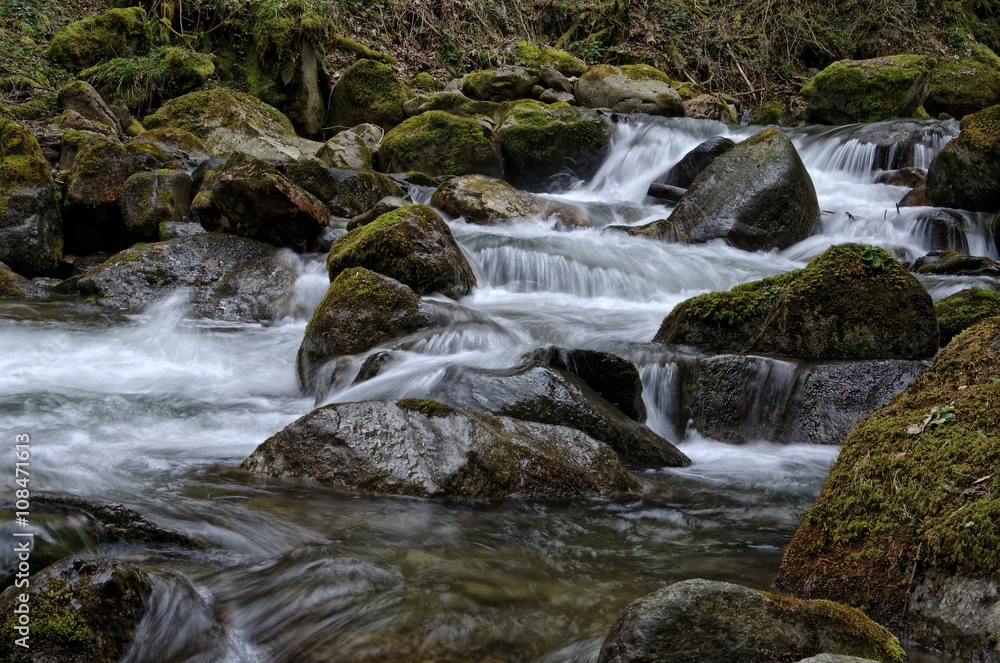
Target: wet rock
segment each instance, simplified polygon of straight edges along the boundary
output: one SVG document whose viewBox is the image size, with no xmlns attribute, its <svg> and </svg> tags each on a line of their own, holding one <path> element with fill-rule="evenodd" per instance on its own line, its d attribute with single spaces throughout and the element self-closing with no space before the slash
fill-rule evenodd
<svg viewBox="0 0 1000 663">
<path fill-rule="evenodd" d="M 369 211 L 381 200 L 387 197 L 404 197 L 406 194 L 400 186 L 384 174 L 369 170 L 355 170 L 328 168 L 320 159 L 304 158 L 284 169 L 284 174 L 290 180 L 324 202 L 333 215 L 342 218 L 352 218 Z"/>
<path fill-rule="evenodd" d="M 605 117 L 593 111 L 560 105 L 549 105 L 528 100 L 513 106 L 504 116 L 496 133 L 503 159 L 506 179 L 513 185 L 530 190 L 542 190 L 551 177 L 568 172 L 581 179 L 587 179 L 596 172 L 608 149 L 612 133 L 612 125 Z"/>
<path fill-rule="evenodd" d="M 35 276 L 49 272 L 57 267 L 62 257 L 63 239 L 54 183 L 46 160 L 37 141 L 28 129 L 14 121 L 0 118 L 0 259 L 16 271 L 28 276 Z"/>
<path fill-rule="evenodd" d="M 874 122 L 896 117 L 911 117 L 928 95 L 934 61 L 924 56 L 914 55 L 897 55 L 866 60 L 842 60 L 834 63 L 818 74 L 802 88 L 801 95 L 807 99 L 810 121 L 832 124 L 845 124 L 857 122 Z"/>
<path fill-rule="evenodd" d="M 554 69 L 565 76 L 579 76 L 586 72 L 587 66 L 582 60 L 565 51 L 546 46 L 534 44 L 529 42 L 519 42 L 515 48 L 515 57 L 527 66 L 539 70 L 550 68 Z"/>
<path fill-rule="evenodd" d="M 159 170 L 154 172 L 140 172 L 129 177 L 125 183 L 118 201 L 124 224 L 124 241 L 128 246 L 137 242 L 147 242 L 159 239 L 161 223 L 181 222 L 190 207 L 192 182 L 190 176 L 183 171 Z"/>
<path fill-rule="evenodd" d="M 378 201 L 371 209 L 355 216 L 351 218 L 347 225 L 347 230 L 350 231 L 368 224 L 374 221 L 384 214 L 406 206 L 412 203 L 402 198 L 394 196 L 388 196 Z"/>
<path fill-rule="evenodd" d="M 924 185 L 926 178 L 926 171 L 920 168 L 909 167 L 896 170 L 890 170 L 879 173 L 876 177 L 876 183 L 913 188 Z"/>
<path fill-rule="evenodd" d="M 938 321 L 942 346 L 946 345 L 959 333 L 985 319 L 995 316 L 1000 316 L 1000 293 L 973 286 L 934 303 L 935 313 Z"/>
<path fill-rule="evenodd" d="M 224 157 L 239 151 L 266 161 L 294 161 L 305 155 L 312 156 L 318 152 L 323 144 L 298 137 L 291 122 L 278 110 L 249 95 L 224 88 L 217 88 L 189 93 L 168 101 L 142 122 L 149 129 L 172 127 L 186 130 L 196 135 L 215 156 Z"/>
<path fill-rule="evenodd" d="M 996 464 L 1000 410 L 995 406 L 1000 390 L 1000 318 L 993 317 L 963 331 L 935 356 L 932 366 L 887 405 L 859 423 L 847 439 L 814 507 L 808 512 L 785 553 L 776 583 L 784 590 L 812 598 L 824 598 L 864 607 L 873 619 L 902 631 L 922 645 L 949 650 L 963 660 L 996 660 L 1000 594 L 991 587 L 1000 564 L 1000 533 L 994 525 L 1000 504 L 1000 477 Z M 948 598 L 946 585 L 958 590 Z"/>
<path fill-rule="evenodd" d="M 257 158 L 243 153 L 234 153 L 223 166 L 208 174 L 191 207 L 206 230 L 238 235 L 280 246 L 289 247 L 301 252 L 307 250 L 329 221 L 330 212 L 321 201 L 280 174 L 276 169 Z"/>
<path fill-rule="evenodd" d="M 700 173 L 719 156 L 727 152 L 737 144 L 730 139 L 722 136 L 716 136 L 700 144 L 685 154 L 678 163 L 671 168 L 665 175 L 657 180 L 658 183 L 688 189 Z"/>
<path fill-rule="evenodd" d="M 387 131 L 407 118 L 402 105 L 414 95 L 404 83 L 402 83 L 391 68 L 384 64 L 366 59 L 360 59 L 344 72 L 334 88 L 331 98 L 329 123 L 334 126 L 352 127 L 362 124 L 374 124 Z"/>
<path fill-rule="evenodd" d="M 732 245 L 750 251 L 785 248 L 808 237 L 819 218 L 819 206 L 811 178 L 789 139 L 775 130 L 769 129 L 738 144 L 713 160 L 696 178 L 669 218 L 635 229 L 632 234 L 657 239 L 684 238 L 688 241 L 702 242 L 722 238 Z"/>
<path fill-rule="evenodd" d="M 384 133 L 382 129 L 372 124 L 364 124 L 342 131 L 325 143 L 315 156 L 332 168 L 360 170 L 373 169 L 373 153 L 382 139 Z"/>
<path fill-rule="evenodd" d="M 928 240 L 931 247 L 936 251 L 949 251 L 963 253 L 968 253 L 968 240 L 965 230 L 965 219 L 955 211 L 940 209 L 921 215 L 915 220 L 914 229 L 914 234 L 923 237 Z"/>
<path fill-rule="evenodd" d="M 927 205 L 926 198 L 926 187 L 923 185 L 919 185 L 909 192 L 900 200 L 899 205 L 901 207 L 921 207 Z"/>
<path fill-rule="evenodd" d="M 149 39 L 146 27 L 146 11 L 140 7 L 113 9 L 69 24 L 59 29 L 53 37 L 46 55 L 72 73 L 77 73 L 100 62 L 117 57 L 135 56 L 147 51 Z"/>
<path fill-rule="evenodd" d="M 451 367 L 437 386 L 431 389 L 430 396 L 453 405 L 534 422 L 573 427 L 612 447 L 627 465 L 638 467 L 676 467 L 690 465 L 690 460 L 672 445 L 646 427 L 634 422 L 575 375 L 554 369 L 538 361 L 512 369 L 478 369 Z"/>
<path fill-rule="evenodd" d="M 58 104 L 63 110 L 66 115 L 60 125 L 64 129 L 91 130 L 121 140 L 125 135 L 124 129 L 113 111 L 105 102 L 99 93 L 88 83 L 78 80 L 68 84 L 61 89 L 58 94 Z"/>
<path fill-rule="evenodd" d="M 808 601 L 722 582 L 694 579 L 675 583 L 630 603 L 621 614 L 605 640 L 598 659 L 599 663 L 638 663 L 646 661 L 673 663 L 692 661 L 739 661 L 743 663 L 769 663 L 776 660 L 791 660 L 823 653 L 861 653 L 886 663 L 905 663 L 906 656 L 896 637 L 855 609 L 825 601 Z"/>
<path fill-rule="evenodd" d="M 995 261 L 985 256 L 972 256 L 952 250 L 940 250 L 931 252 L 915 261 L 913 265 L 913 271 L 922 275 L 930 274 L 960 276 L 977 276 L 1000 277 L 1000 265 Z"/>
<path fill-rule="evenodd" d="M 431 204 L 451 217 L 464 217 L 468 222 L 486 225 L 534 218 L 555 219 L 557 223 L 573 226 L 587 226 L 591 224 L 583 211 L 567 205 L 557 205 L 535 195 L 517 189 L 501 180 L 479 175 L 470 175 L 453 178 L 442 184 L 434 194 Z"/>
<path fill-rule="evenodd" d="M 323 300 L 311 317 L 297 356 L 297 375 L 300 387 L 307 394 L 314 393 L 322 382 L 322 372 L 326 363 L 340 356 L 356 354 L 430 327 L 435 316 L 411 289 L 395 280 L 360 267 L 342 270 L 331 284 Z"/>
<path fill-rule="evenodd" d="M 864 145 L 874 146 L 874 155 L 872 161 L 872 169 L 879 170 L 911 169 L 915 164 L 918 151 L 926 151 L 938 149 L 956 135 L 954 129 L 948 126 L 915 121 L 894 121 L 864 125 L 852 134 L 853 139 Z"/>
<path fill-rule="evenodd" d="M 720 97 L 710 94 L 703 94 L 683 102 L 686 117 L 697 119 L 705 119 L 719 121 L 731 126 L 740 124 L 733 109 Z"/>
<path fill-rule="evenodd" d="M 936 117 L 943 113 L 959 118 L 977 112 L 995 104 L 1000 97 L 1000 57 L 989 48 L 980 44 L 975 44 L 967 57 L 955 56 L 940 57 L 932 75 L 929 93 L 923 104 L 929 114 Z"/>
<path fill-rule="evenodd" d="M 32 290 L 32 283 L 27 279 L 11 271 L 6 264 L 0 262 L 0 299 L 6 299 L 19 300 L 29 298 L 29 294 Z"/>
<path fill-rule="evenodd" d="M 926 185 L 927 201 L 929 205 L 974 211 L 995 212 L 1000 210 L 1000 104 L 974 115 L 965 123 L 959 136 L 943 148 L 934 158 L 928 170 Z"/>
<path fill-rule="evenodd" d="M 286 314 L 291 308 L 296 270 L 292 263 L 277 249 L 270 245 L 240 237 L 215 233 L 204 233 L 153 244 L 141 244 L 115 255 L 104 263 L 60 284 L 56 291 L 93 297 L 101 305 L 132 311 L 141 310 L 171 290 L 186 289 L 192 314 L 213 319 L 252 322 L 269 321 Z"/>
<path fill-rule="evenodd" d="M 820 654 L 799 661 L 796 663 L 879 663 L 871 659 L 835 654 Z"/>
<path fill-rule="evenodd" d="M 383 215 L 377 219 L 338 238 L 332 245 L 326 264 L 332 281 L 346 268 L 362 267 L 392 278 L 408 286 L 419 295 L 439 292 L 454 297 L 468 294 L 476 283 L 475 275 L 454 238 L 449 227 L 432 208 L 422 205 L 409 205 Z"/>
<path fill-rule="evenodd" d="M 386 134 L 379 149 L 377 161 L 381 170 L 392 172 L 419 171 L 432 176 L 478 174 L 500 177 L 503 173 L 503 162 L 490 124 L 471 118 L 461 118 L 442 111 L 433 110 L 407 119 Z"/>
<path fill-rule="evenodd" d="M 130 145 L 141 145 L 148 144 L 163 151 L 168 157 L 170 161 L 185 172 L 191 173 L 203 163 L 213 158 L 208 149 L 199 138 L 187 130 L 170 127 L 166 127 L 142 132 L 130 141 Z"/>
<path fill-rule="evenodd" d="M 547 89 L 539 95 L 538 99 L 541 103 L 550 104 L 564 103 L 574 107 L 576 104 L 575 96 L 570 93 L 555 90 Z"/>
<path fill-rule="evenodd" d="M 407 399 L 396 402 L 369 402 L 334 404 L 315 410 L 267 440 L 242 465 L 252 472 L 288 477 L 303 477 L 354 490 L 417 496 L 464 496 L 495 499 L 511 495 L 536 496 L 574 495 L 635 490 L 640 483 L 627 473 L 611 448 L 573 429 L 519 421 L 456 408 L 430 400 Z"/>
<path fill-rule="evenodd" d="M 633 363 L 609 352 L 579 349 L 569 349 L 551 346 L 539 349 L 527 356 L 527 361 L 538 361 L 558 369 L 577 375 L 602 397 L 616 406 L 628 417 L 639 422 L 645 421 L 646 409 L 642 399 L 642 384 L 638 369 Z"/>
<path fill-rule="evenodd" d="M 538 76 L 527 69 L 519 68 L 497 70 L 475 71 L 466 74 L 462 80 L 461 87 L 461 92 L 471 99 L 483 101 L 499 102 L 530 98 L 532 94 L 532 88 L 539 83 Z"/>
<path fill-rule="evenodd" d="M 683 103 L 672 82 L 664 73 L 647 65 L 630 65 L 619 67 L 602 64 L 591 68 L 576 82 L 576 96 L 581 105 L 591 108 L 607 108 L 618 113 L 642 113 L 653 115 L 678 117 L 684 115 Z"/>
<path fill-rule="evenodd" d="M 548 66 L 541 66 L 537 68 L 540 83 L 552 91 L 572 95 L 574 91 L 573 85 L 568 78 L 555 68 Z"/>
<path fill-rule="evenodd" d="M 869 255 L 861 245 L 846 244 L 833 246 L 802 269 L 738 286 L 729 292 L 704 294 L 681 303 L 666 317 L 654 340 L 662 343 L 692 345 L 716 352 L 765 353 L 811 359 L 911 359 L 932 357 L 938 348 L 938 332 L 931 299 L 924 287 L 884 250 L 876 249 Z"/>
</svg>

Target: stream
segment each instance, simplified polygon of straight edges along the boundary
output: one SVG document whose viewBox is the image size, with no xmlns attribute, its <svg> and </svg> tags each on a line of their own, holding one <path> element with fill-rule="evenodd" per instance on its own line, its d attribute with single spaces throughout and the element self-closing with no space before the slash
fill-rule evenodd
<svg viewBox="0 0 1000 663">
<path fill-rule="evenodd" d="M 409 338 L 394 349 L 385 370 L 364 383 L 337 382 L 319 403 L 424 397 L 453 365 L 507 369 L 528 351 L 549 345 L 610 351 L 636 362 L 643 378 L 649 426 L 694 460 L 688 468 L 646 471 L 641 494 L 571 500 L 445 501 L 353 494 L 299 482 L 253 477 L 237 467 L 261 442 L 319 404 L 298 392 L 293 366 L 308 314 L 265 325 L 226 323 L 188 317 L 184 292 L 169 294 L 140 315 L 122 315 L 83 301 L 0 302 L 0 411 L 8 438 L 25 433 L 31 437 L 31 491 L 126 504 L 163 527 L 179 530 L 209 544 L 205 550 L 116 548 L 109 551 L 149 569 L 177 573 L 189 579 L 226 628 L 209 661 L 257 662 L 396 660 L 388 651 L 444 660 L 594 662 L 605 635 L 625 604 L 670 582 L 698 577 L 768 589 L 803 511 L 813 503 L 838 452 L 835 446 L 758 441 L 736 446 L 706 438 L 670 409 L 676 358 L 649 342 L 666 313 L 686 298 L 801 267 L 831 245 L 847 241 L 879 245 L 910 261 L 938 248 L 925 220 L 929 208 L 896 208 L 907 188 L 875 183 L 877 174 L 906 160 L 921 168 L 959 131 L 957 122 L 906 122 L 911 141 L 880 149 L 865 140 L 872 125 L 787 130 L 814 180 L 823 216 L 812 237 L 783 251 L 748 253 L 715 241 L 695 246 L 663 243 L 600 230 L 608 224 L 640 224 L 667 216 L 671 208 L 644 197 L 649 184 L 697 144 L 717 134 L 740 140 L 761 129 L 682 119 L 635 118 L 618 126 L 613 148 L 599 172 L 589 182 L 569 182 L 548 197 L 587 208 L 596 227 L 564 233 L 539 220 L 504 226 L 449 225 L 477 272 L 479 287 L 457 302 L 453 325 Z M 304 312 L 317 306 L 328 284 L 321 256 L 303 256 L 296 288 Z M 145 630 L 127 660 L 166 660 L 151 655 L 186 635 L 170 620 Z M 1000 259 L 989 233 L 990 215 L 962 213 L 966 252 Z M 972 278 L 921 277 L 935 300 L 977 283 Z M 911 662 L 950 660 L 911 648 Z M 432 190 L 413 188 L 414 200 L 428 202 Z"/>
</svg>

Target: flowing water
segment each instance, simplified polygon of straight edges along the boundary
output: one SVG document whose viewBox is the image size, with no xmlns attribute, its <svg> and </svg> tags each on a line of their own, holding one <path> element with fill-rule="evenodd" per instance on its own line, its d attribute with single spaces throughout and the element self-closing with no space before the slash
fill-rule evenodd
<svg viewBox="0 0 1000 663">
<path fill-rule="evenodd" d="M 419 397 L 438 385 L 449 365 L 509 368 L 526 352 L 545 345 L 610 350 L 640 365 L 651 428 L 678 445 L 695 462 L 688 468 L 644 472 L 642 494 L 577 500 L 443 501 L 349 494 L 309 484 L 252 477 L 236 467 L 259 443 L 315 406 L 297 390 L 293 362 L 309 315 L 328 285 L 320 260 L 302 259 L 296 315 L 268 326 L 190 319 L 183 292 L 171 294 L 140 315 L 119 315 L 78 301 L 0 304 L 0 410 L 11 445 L 15 434 L 31 435 L 32 490 L 126 504 L 163 526 L 185 532 L 209 544 L 207 550 L 119 548 L 115 554 L 188 578 L 225 627 L 224 639 L 204 661 L 398 660 L 398 652 L 474 661 L 594 661 L 606 632 L 625 603 L 673 581 L 701 576 L 767 589 L 803 510 L 812 503 L 837 454 L 837 447 L 757 441 L 736 447 L 702 437 L 669 409 L 678 371 L 669 353 L 649 343 L 664 315 L 685 298 L 800 267 L 830 245 L 846 241 L 879 244 L 908 260 L 940 247 L 921 219 L 933 210 L 895 207 L 907 189 L 874 183 L 878 172 L 908 156 L 920 168 L 958 131 L 956 123 L 930 122 L 910 129 L 912 146 L 877 149 L 865 143 L 863 127 L 788 130 L 815 182 L 823 214 L 812 238 L 781 252 L 747 253 L 723 244 L 675 245 L 601 232 L 601 225 L 643 223 L 669 215 L 670 208 L 644 198 L 648 185 L 697 144 L 713 135 L 750 136 L 755 130 L 702 121 L 645 119 L 619 125 L 614 148 L 597 176 L 551 194 L 553 198 L 587 208 L 597 227 L 561 233 L 540 220 L 491 228 L 451 222 L 452 230 L 476 268 L 480 287 L 458 302 L 441 299 L 453 324 L 409 339 L 393 350 L 387 369 L 363 384 L 337 383 L 322 402 Z M 127 660 L 167 660 L 179 641 L 206 637 L 211 629 L 177 617 L 177 591 L 168 582 L 157 593 L 158 616 L 148 621 Z M 986 215 L 960 215 L 969 252 L 997 258 Z M 926 281 L 936 298 L 968 286 L 969 279 Z M 912 660 L 945 660 L 913 651 Z M 767 374 L 781 377 L 789 370 L 778 366 Z M 427 190 L 414 189 L 414 198 L 427 200 Z"/>
</svg>

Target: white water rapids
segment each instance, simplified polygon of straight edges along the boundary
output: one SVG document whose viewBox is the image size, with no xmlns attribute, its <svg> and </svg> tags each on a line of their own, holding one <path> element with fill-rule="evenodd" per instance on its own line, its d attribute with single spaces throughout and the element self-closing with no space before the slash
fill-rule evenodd
<svg viewBox="0 0 1000 663">
<path fill-rule="evenodd" d="M 645 199 L 647 186 L 697 144 L 718 134 L 739 140 L 757 131 L 703 121 L 646 119 L 619 126 L 613 150 L 594 179 L 551 196 L 586 208 L 599 227 L 563 233 L 542 220 L 488 228 L 452 221 L 451 228 L 476 268 L 480 287 L 457 303 L 454 324 L 403 342 L 384 371 L 362 385 L 338 384 L 323 402 L 420 397 L 440 381 L 449 364 L 506 369 L 527 352 L 547 345 L 608 350 L 634 360 L 641 366 L 650 428 L 678 444 L 695 462 L 689 469 L 645 472 L 641 495 L 574 501 L 441 502 L 343 493 L 305 484 L 252 478 L 236 467 L 258 444 L 315 406 L 297 390 L 293 363 L 309 312 L 320 300 L 328 282 L 319 261 L 304 259 L 297 288 L 302 314 L 265 327 L 188 318 L 183 293 L 169 295 L 141 315 L 117 315 L 81 302 L 0 303 L 0 409 L 8 436 L 31 435 L 32 490 L 126 504 L 165 527 L 181 530 L 210 544 L 207 551 L 150 552 L 125 548 L 122 554 L 151 568 L 173 570 L 187 577 L 213 605 L 226 630 L 222 661 L 358 661 L 381 645 L 426 652 L 479 652 L 512 661 L 593 661 L 609 627 L 624 604 L 671 581 L 704 576 L 766 589 L 802 512 L 814 499 L 837 453 L 836 447 L 758 442 L 735 447 L 704 438 L 677 421 L 659 395 L 672 384 L 672 364 L 648 344 L 666 313 L 685 298 L 798 268 L 834 243 L 875 243 L 910 261 L 936 248 L 920 220 L 928 208 L 895 208 L 907 189 L 874 183 L 880 166 L 897 159 L 857 140 L 858 127 L 788 130 L 816 185 L 823 217 L 812 238 L 781 252 L 747 253 L 718 242 L 677 246 L 600 230 L 606 224 L 639 224 L 668 216 L 670 208 Z M 958 125 L 930 121 L 913 151 L 914 166 L 925 167 Z M 986 215 L 962 214 L 969 253 L 997 258 Z M 971 279 L 925 280 L 935 299 L 961 290 Z M 143 648 L 177 636 L 168 623 Z"/>
</svg>

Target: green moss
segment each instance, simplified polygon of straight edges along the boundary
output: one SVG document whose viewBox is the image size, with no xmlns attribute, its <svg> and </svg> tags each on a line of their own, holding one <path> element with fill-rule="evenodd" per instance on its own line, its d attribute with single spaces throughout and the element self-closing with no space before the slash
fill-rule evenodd
<svg viewBox="0 0 1000 663">
<path fill-rule="evenodd" d="M 419 412 L 429 417 L 444 417 L 453 414 L 456 410 L 452 407 L 446 404 L 436 401 L 427 399 L 403 399 L 396 402 L 397 406 L 404 410 L 415 411 Z"/>
<path fill-rule="evenodd" d="M 23 188 L 37 186 L 41 183 L 50 181 L 49 167 L 38 143 L 31 131 L 14 120 L 0 119 L 0 155 L 0 192 L 0 219 L 6 214 L 9 195 Z"/>
<path fill-rule="evenodd" d="M 392 56 L 370 48 L 351 38 L 345 35 L 337 34 L 332 34 L 329 39 L 328 42 L 331 47 L 344 52 L 350 53 L 360 58 L 376 61 L 389 65 L 396 65 L 396 60 Z"/>
<path fill-rule="evenodd" d="M 954 336 L 982 320 L 994 316 L 1000 315 L 1000 294 L 974 286 L 935 303 L 935 312 L 939 325 L 942 345 L 947 344 Z"/>
<path fill-rule="evenodd" d="M 916 93 L 922 85 L 927 85 L 934 60 L 919 55 L 899 55 L 863 61 L 844 60 L 833 63 L 808 82 L 800 93 L 810 101 L 810 112 L 820 119 L 832 122 L 873 122 L 900 116 L 911 116 L 923 99 L 923 95 Z"/>
<path fill-rule="evenodd" d="M 445 84 L 427 72 L 419 72 L 410 79 L 410 87 L 416 90 L 431 91 L 431 92 L 444 90 Z"/>
<path fill-rule="evenodd" d="M 749 125 L 765 125 L 788 126 L 792 123 L 792 118 L 789 112 L 781 101 L 770 101 L 764 103 L 752 110 L 748 118 Z"/>
<path fill-rule="evenodd" d="M 22 299 L 27 296 L 24 291 L 16 285 L 18 276 L 9 270 L 0 267 L 0 299 Z"/>
<path fill-rule="evenodd" d="M 388 172 L 403 172 L 416 169 L 433 176 L 470 174 L 474 173 L 496 175 L 501 173 L 500 157 L 495 140 L 480 123 L 473 119 L 458 117 L 442 111 L 426 112 L 408 119 L 387 133 L 381 143 L 378 155 L 380 168 Z"/>
<path fill-rule="evenodd" d="M 639 82 L 643 81 L 656 80 L 672 85 L 675 83 L 665 73 L 647 64 L 634 64 L 632 65 L 622 65 L 618 68 L 631 80 Z"/>
<path fill-rule="evenodd" d="M 996 105 L 975 114 L 964 126 L 956 144 L 967 144 L 978 150 L 986 152 L 1000 152 L 1000 105 Z"/>
<path fill-rule="evenodd" d="M 986 46 L 976 45 L 969 56 L 964 58 L 945 58 L 941 60 L 932 75 L 929 93 L 924 105 L 929 113 L 935 116 L 944 113 L 958 117 L 984 109 L 994 104 L 1000 97 L 1000 58 Z"/>
<path fill-rule="evenodd" d="M 524 69 L 505 69 L 503 70 L 487 70 L 470 72 L 463 77 L 461 90 L 463 94 L 472 99 L 481 101 L 500 102 L 531 98 L 534 86 L 538 84 L 538 78 Z"/>
<path fill-rule="evenodd" d="M 206 141 L 216 127 L 258 127 L 258 131 L 279 136 L 295 136 L 294 129 L 290 121 L 276 109 L 247 94 L 224 88 L 217 88 L 189 93 L 166 102 L 156 113 L 145 118 L 142 123 L 149 128 L 159 128 L 166 125 L 186 130 Z"/>
<path fill-rule="evenodd" d="M 51 40 L 47 56 L 72 72 L 77 72 L 95 65 L 102 60 L 139 54 L 148 48 L 149 38 L 146 28 L 146 11 L 139 7 L 123 9 L 113 9 L 101 14 L 72 23 L 59 30 Z"/>
<path fill-rule="evenodd" d="M 365 123 L 375 124 L 387 130 L 407 118 L 402 104 L 414 95 L 398 78 L 391 68 L 381 63 L 363 58 L 346 70 L 337 84 L 331 97 L 332 122 L 335 126 L 350 127 Z"/>
<path fill-rule="evenodd" d="M 546 66 L 556 69 L 565 76 L 580 76 L 588 69 L 584 61 L 565 51 L 546 46 L 541 46 L 528 42 L 522 41 L 515 46 L 515 57 L 526 66 L 534 68 Z"/>
</svg>

